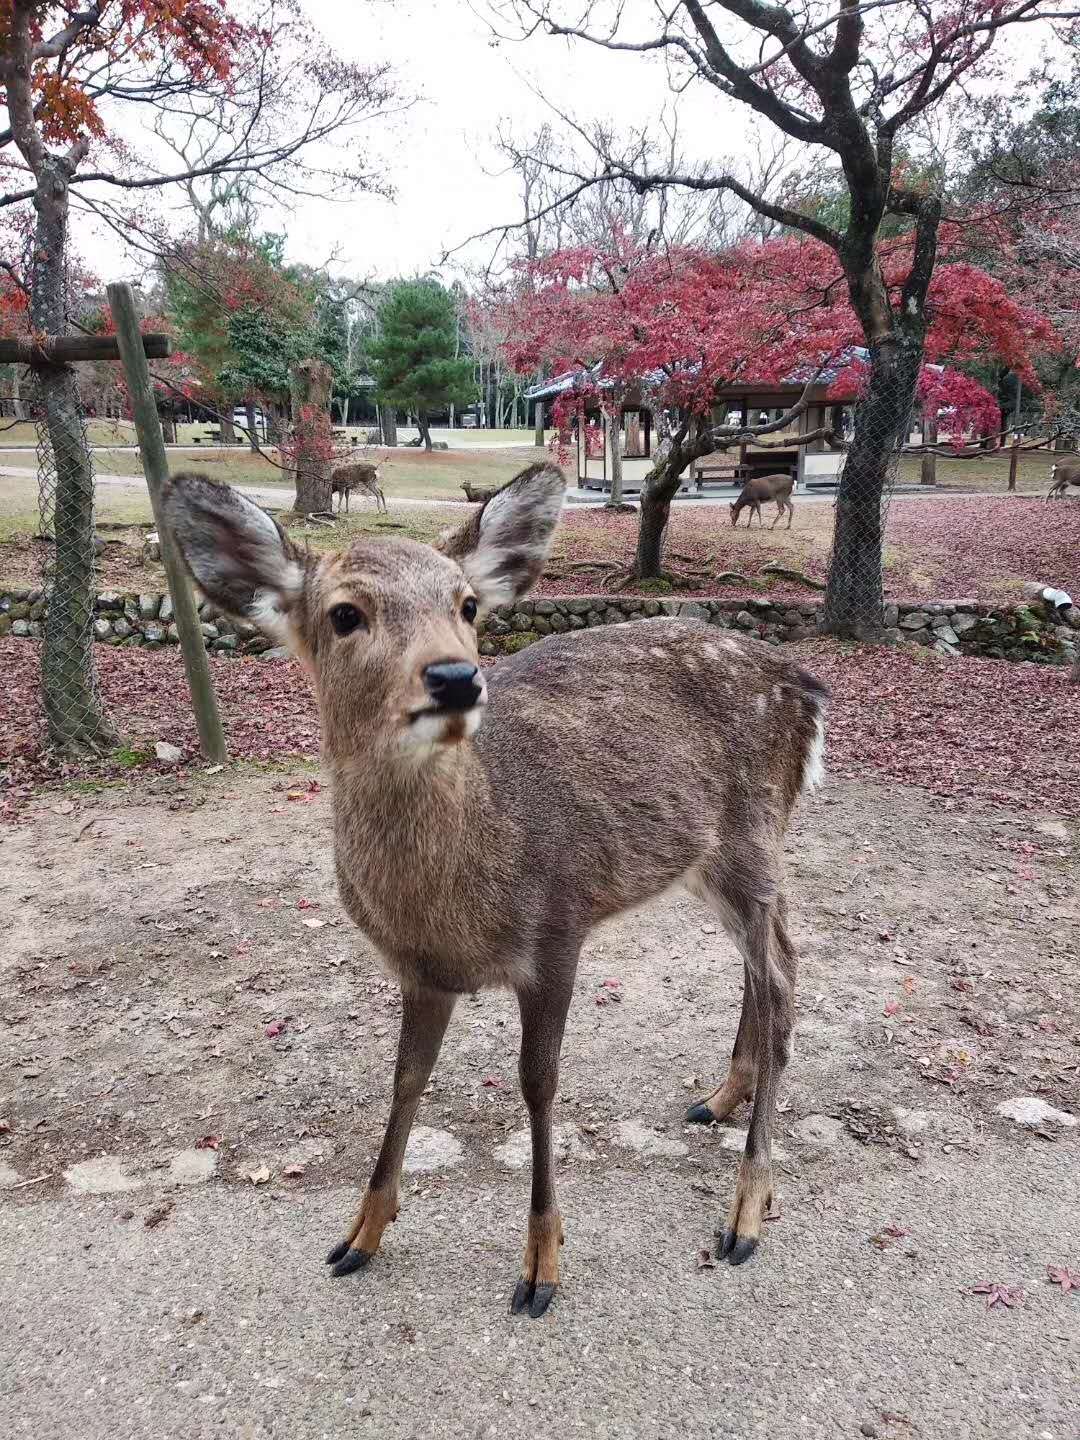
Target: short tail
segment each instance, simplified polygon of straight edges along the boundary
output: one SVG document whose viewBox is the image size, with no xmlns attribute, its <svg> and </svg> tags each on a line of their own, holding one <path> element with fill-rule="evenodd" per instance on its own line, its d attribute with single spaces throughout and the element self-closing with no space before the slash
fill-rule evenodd
<svg viewBox="0 0 1080 1440">
<path fill-rule="evenodd" d="M 797 680 L 804 699 L 805 710 L 810 723 L 809 743 L 804 747 L 800 789 L 803 794 L 812 794 L 823 786 L 825 779 L 825 767 L 824 762 L 826 738 L 825 721 L 830 695 L 828 688 L 808 672 L 800 669 L 797 673 Z"/>
</svg>

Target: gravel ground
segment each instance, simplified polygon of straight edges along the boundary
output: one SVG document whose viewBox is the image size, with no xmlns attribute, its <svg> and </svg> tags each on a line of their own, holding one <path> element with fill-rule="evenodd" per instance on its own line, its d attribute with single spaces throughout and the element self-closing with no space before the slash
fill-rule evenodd
<svg viewBox="0 0 1080 1440">
<path fill-rule="evenodd" d="M 88 795 L 48 796 L 5 837 L 0 896 L 8 922 L 0 967 L 0 1433 L 6 1437 L 420 1437 L 454 1435 L 985 1437 L 1075 1440 L 1080 1433 L 1080 1293 L 1049 1282 L 1048 1265 L 1080 1273 L 1080 1053 L 1077 825 L 1059 815 L 939 800 L 905 786 L 839 778 L 803 815 L 789 847 L 794 923 L 803 958 L 796 1046 L 777 1123 L 779 1214 L 751 1265 L 698 1268 L 734 1179 L 739 1132 L 683 1126 L 683 1108 L 724 1070 L 737 1015 L 739 962 L 709 915 L 687 897 L 670 897 L 597 933 L 587 949 L 569 1026 L 559 1100 L 560 1198 L 567 1229 L 562 1292 L 542 1322 L 508 1317 L 525 1221 L 524 1113 L 515 1085 L 516 1018 L 510 997 L 493 993 L 460 1002 L 411 1150 L 402 1214 L 369 1271 L 331 1283 L 321 1257 L 339 1235 L 381 1136 L 395 1037 L 397 1000 L 332 891 L 326 795 L 313 773 L 240 768 Z M 1028 1126 L 1003 1117 L 998 1105 L 1033 1095 L 1051 1109 Z"/>
</svg>

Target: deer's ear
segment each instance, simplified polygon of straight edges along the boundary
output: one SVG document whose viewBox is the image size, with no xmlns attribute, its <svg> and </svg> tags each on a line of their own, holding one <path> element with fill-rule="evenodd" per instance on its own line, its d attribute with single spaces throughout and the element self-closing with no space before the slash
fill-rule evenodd
<svg viewBox="0 0 1080 1440">
<path fill-rule="evenodd" d="M 277 638 L 288 638 L 290 616 L 303 592 L 305 558 L 269 514 L 235 490 L 189 473 L 181 473 L 171 479 L 164 494 L 165 521 L 197 585 L 214 604 L 230 614 L 250 620 Z"/>
<path fill-rule="evenodd" d="M 485 608 L 512 601 L 526 593 L 540 578 L 564 502 L 566 478 L 554 464 L 542 463 L 529 467 L 495 493 L 463 527 L 442 537 L 437 548 L 458 562 L 475 589 L 481 605 Z"/>
</svg>

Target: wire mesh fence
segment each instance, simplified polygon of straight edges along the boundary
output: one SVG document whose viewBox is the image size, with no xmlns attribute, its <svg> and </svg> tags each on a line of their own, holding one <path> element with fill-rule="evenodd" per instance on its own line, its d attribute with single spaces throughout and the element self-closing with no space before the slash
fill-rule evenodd
<svg viewBox="0 0 1080 1440">
<path fill-rule="evenodd" d="M 41 587 L 46 608 L 41 645 L 41 701 L 48 746 L 67 752 L 99 751 L 113 740 L 111 727 L 104 714 L 94 657 L 96 581 L 93 462 L 75 371 L 69 366 L 55 366 L 31 371 L 30 411 L 37 438 L 39 534 L 42 560 Z"/>
<path fill-rule="evenodd" d="M 826 626 L 834 633 L 870 638 L 880 634 L 883 614 L 883 549 L 889 507 L 912 422 L 915 386 L 913 375 L 901 364 L 883 375 L 871 373 L 866 395 L 855 406 L 853 427 L 840 473 L 836 499 L 825 608 Z"/>
</svg>

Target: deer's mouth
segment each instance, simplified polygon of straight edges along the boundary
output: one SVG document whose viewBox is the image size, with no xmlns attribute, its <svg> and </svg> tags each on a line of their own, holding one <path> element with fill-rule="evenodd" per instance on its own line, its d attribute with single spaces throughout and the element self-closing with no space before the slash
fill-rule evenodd
<svg viewBox="0 0 1080 1440">
<path fill-rule="evenodd" d="M 402 740 L 405 747 L 459 744 L 475 735 L 480 726 L 487 703 L 486 687 L 469 707 L 432 703 L 409 712 L 407 725 Z"/>
</svg>

